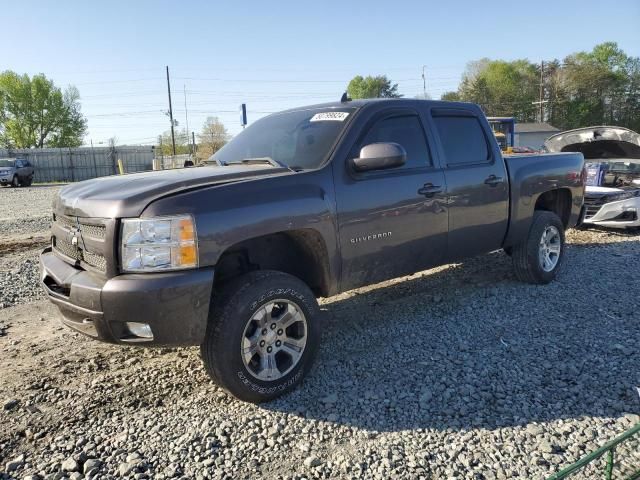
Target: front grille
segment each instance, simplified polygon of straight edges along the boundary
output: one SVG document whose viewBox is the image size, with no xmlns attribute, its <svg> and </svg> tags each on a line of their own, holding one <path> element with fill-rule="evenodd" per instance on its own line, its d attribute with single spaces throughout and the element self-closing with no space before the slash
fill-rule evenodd
<svg viewBox="0 0 640 480">
<path fill-rule="evenodd" d="M 585 219 L 589 219 L 595 216 L 600 210 L 605 202 L 604 199 L 604 195 L 599 197 L 585 197 L 584 199 L 585 215 Z"/>
<path fill-rule="evenodd" d="M 102 273 L 107 273 L 107 260 L 105 255 L 106 247 L 106 236 L 107 228 L 104 220 L 79 217 L 72 217 L 60 214 L 54 214 L 52 232 L 52 246 L 54 251 L 66 258 L 85 267 L 91 268 Z"/>
<path fill-rule="evenodd" d="M 99 254 L 90 252 L 81 248 L 77 248 L 65 239 L 57 237 L 54 237 L 54 241 L 53 248 L 63 255 L 73 260 L 82 262 L 103 272 L 106 272 L 106 268 L 107 266 L 105 257 Z"/>
<path fill-rule="evenodd" d="M 105 238 L 106 227 L 103 225 L 99 225 L 87 223 L 81 219 L 76 220 L 74 218 L 63 215 L 54 215 L 54 222 L 56 222 L 66 229 L 79 227 L 82 232 L 83 236 L 86 235 L 94 238 L 101 239 Z"/>
</svg>

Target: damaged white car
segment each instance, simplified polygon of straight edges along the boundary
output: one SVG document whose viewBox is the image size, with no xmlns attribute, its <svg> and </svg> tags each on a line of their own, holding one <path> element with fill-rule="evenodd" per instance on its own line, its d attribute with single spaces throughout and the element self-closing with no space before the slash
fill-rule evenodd
<svg viewBox="0 0 640 480">
<path fill-rule="evenodd" d="M 585 191 L 583 223 L 615 228 L 640 228 L 640 134 L 625 128 L 608 126 L 598 126 L 566 131 L 548 138 L 545 143 L 546 150 L 550 152 L 580 152 L 584 154 L 587 178 Z"/>
</svg>

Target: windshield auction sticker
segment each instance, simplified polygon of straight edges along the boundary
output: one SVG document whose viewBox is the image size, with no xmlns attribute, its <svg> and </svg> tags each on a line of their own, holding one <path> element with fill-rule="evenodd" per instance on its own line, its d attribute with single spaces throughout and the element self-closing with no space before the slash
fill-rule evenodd
<svg viewBox="0 0 640 480">
<path fill-rule="evenodd" d="M 323 121 L 344 121 L 348 116 L 350 112 L 325 112 L 321 113 L 317 113 L 311 117 L 310 122 Z"/>
</svg>

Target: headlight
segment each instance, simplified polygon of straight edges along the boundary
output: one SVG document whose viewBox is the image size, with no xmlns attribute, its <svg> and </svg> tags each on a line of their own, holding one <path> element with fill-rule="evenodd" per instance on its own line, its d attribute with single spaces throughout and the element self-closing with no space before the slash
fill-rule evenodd
<svg viewBox="0 0 640 480">
<path fill-rule="evenodd" d="M 121 241 L 121 260 L 122 270 L 126 272 L 146 272 L 194 268 L 198 266 L 197 241 L 194 221 L 190 215 L 160 217 L 148 219 L 126 219 L 122 220 Z"/>
</svg>

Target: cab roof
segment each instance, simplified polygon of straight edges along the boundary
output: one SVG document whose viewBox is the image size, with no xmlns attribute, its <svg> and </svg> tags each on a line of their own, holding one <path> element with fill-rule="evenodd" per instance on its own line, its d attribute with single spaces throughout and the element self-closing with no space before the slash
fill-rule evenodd
<svg viewBox="0 0 640 480">
<path fill-rule="evenodd" d="M 428 104 L 430 106 L 435 107 L 452 108 L 461 107 L 467 109 L 471 106 L 477 108 L 476 104 L 463 102 L 457 102 L 438 100 L 430 100 L 403 98 L 373 98 L 371 99 L 362 99 L 350 100 L 346 102 L 337 101 L 303 106 L 291 108 L 277 113 L 291 112 L 310 109 L 321 109 L 354 108 L 359 109 L 368 105 L 385 103 L 392 104 L 396 104 L 399 106 L 415 106 Z"/>
</svg>

